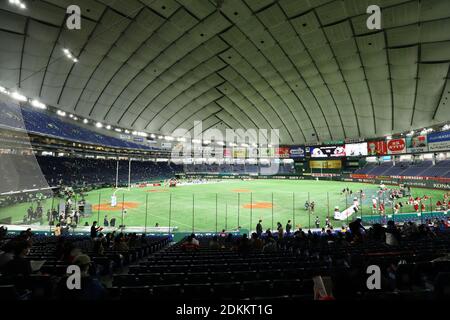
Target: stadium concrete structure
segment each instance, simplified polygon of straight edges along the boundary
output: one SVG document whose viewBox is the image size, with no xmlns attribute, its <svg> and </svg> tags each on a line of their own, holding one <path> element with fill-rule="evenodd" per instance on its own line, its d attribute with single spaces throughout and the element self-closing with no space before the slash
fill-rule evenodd
<svg viewBox="0 0 450 320">
<path fill-rule="evenodd" d="M 300 301 L 319 300 L 432 300 L 450 297 L 450 104 L 450 2 L 446 0 L 78 0 L 6 0 L 0 2 L 0 244 L 0 299 L 31 300 L 217 300 Z M 207 309 L 182 308 L 175 314 L 206 313 Z M 254 315 L 269 315 L 271 308 L 252 309 Z M 374 270 L 374 283 L 368 283 L 366 270 Z M 81 287 L 69 283 L 79 272 Z"/>
</svg>

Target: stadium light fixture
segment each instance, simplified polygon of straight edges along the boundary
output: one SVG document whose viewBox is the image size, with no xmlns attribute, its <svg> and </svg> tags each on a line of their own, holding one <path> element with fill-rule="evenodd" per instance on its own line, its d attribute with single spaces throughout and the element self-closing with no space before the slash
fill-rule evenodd
<svg viewBox="0 0 450 320">
<path fill-rule="evenodd" d="M 161 134 L 160 136 L 159 134 L 158 139 L 160 139 L 160 140 L 164 138 Z"/>
<path fill-rule="evenodd" d="M 134 135 L 137 135 L 137 131 L 134 131 L 130 134 Z"/>
<path fill-rule="evenodd" d="M 0 87 L 0 92 L 5 94 L 9 94 L 8 90 L 5 88 L 1 86 Z"/>
<path fill-rule="evenodd" d="M 16 100 L 19 101 L 23 102 L 27 101 L 27 98 L 19 93 L 17 92 L 13 92 L 12 94 L 11 92 L 11 97 Z"/>
<path fill-rule="evenodd" d="M 207 145 L 211 143 L 211 141 L 209 140 L 203 140 L 203 144 Z"/>
<path fill-rule="evenodd" d="M 150 134 L 150 137 L 154 139 L 155 137 L 156 139 L 156 135 L 154 134 Z"/>
<path fill-rule="evenodd" d="M 65 117 L 66 116 L 66 112 L 62 111 L 63 110 L 58 110 L 57 113 L 59 116 Z"/>
<path fill-rule="evenodd" d="M 122 132 L 122 129 L 118 128 L 113 129 L 117 132 Z"/>
<path fill-rule="evenodd" d="M 90 121 L 88 119 L 84 119 L 83 122 L 85 124 L 86 124 Z"/>
<path fill-rule="evenodd" d="M 245 143 L 243 143 L 242 142 L 241 147 L 249 147 L 249 145 Z"/>
<path fill-rule="evenodd" d="M 71 60 L 75 63 L 78 62 L 78 59 L 71 53 L 69 49 L 65 48 L 62 49 L 62 50 L 66 57 Z"/>
<path fill-rule="evenodd" d="M 169 136 L 165 136 L 165 140 L 169 141 L 173 141 L 174 139 L 174 137 Z"/>
<path fill-rule="evenodd" d="M 388 140 L 392 139 L 392 136 L 386 136 L 387 141 Z"/>
<path fill-rule="evenodd" d="M 185 142 L 187 140 L 183 137 L 179 137 L 178 136 L 177 141 L 181 142 Z"/>
<path fill-rule="evenodd" d="M 19 0 L 9 0 L 9 3 L 18 7 L 22 9 L 26 9 L 26 5 L 22 2 Z"/>
<path fill-rule="evenodd" d="M 268 148 L 272 148 L 273 147 L 272 144 L 268 144 Z"/>
<path fill-rule="evenodd" d="M 107 125 L 106 128 L 107 130 L 111 130 L 111 125 Z"/>
<path fill-rule="evenodd" d="M 131 132 L 129 130 L 125 130 L 125 133 L 128 134 Z"/>
<path fill-rule="evenodd" d="M 78 119 L 78 117 L 74 116 L 73 119 L 75 121 L 79 120 Z"/>
<path fill-rule="evenodd" d="M 201 143 L 201 140 L 195 139 L 194 140 L 193 138 L 192 143 L 199 144 Z"/>
<path fill-rule="evenodd" d="M 225 145 L 225 143 L 221 141 L 217 141 L 216 144 L 223 146 Z"/>
<path fill-rule="evenodd" d="M 48 107 L 45 104 L 35 99 L 31 101 L 31 105 L 36 108 L 45 110 Z"/>
</svg>

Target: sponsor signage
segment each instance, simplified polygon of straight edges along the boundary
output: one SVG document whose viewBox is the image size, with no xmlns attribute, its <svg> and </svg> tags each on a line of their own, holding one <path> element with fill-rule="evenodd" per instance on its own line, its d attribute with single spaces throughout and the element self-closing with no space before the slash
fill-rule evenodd
<svg viewBox="0 0 450 320">
<path fill-rule="evenodd" d="M 429 151 L 428 150 L 428 146 L 427 135 L 425 134 L 417 134 L 419 135 L 414 135 L 406 138 L 406 148 L 408 153 L 423 152 Z"/>
<path fill-rule="evenodd" d="M 309 154 L 311 158 L 324 158 L 341 157 L 345 157 L 345 147 L 343 146 L 317 146 L 315 147 L 306 147 L 305 149 L 307 154 Z"/>
<path fill-rule="evenodd" d="M 377 140 L 379 141 L 371 141 L 367 142 L 367 153 L 369 156 L 373 156 L 386 155 L 387 153 L 387 146 L 386 141 L 382 140 Z"/>
<path fill-rule="evenodd" d="M 367 144 L 365 141 L 364 143 L 360 143 L 346 144 L 345 147 L 345 153 L 347 157 L 358 156 L 366 156 L 368 153 Z"/>
<path fill-rule="evenodd" d="M 387 148 L 388 154 L 401 154 L 406 153 L 406 143 L 404 138 L 399 138 L 397 139 L 393 139 L 387 140 Z"/>
<path fill-rule="evenodd" d="M 294 159 L 297 158 L 304 158 L 305 156 L 305 148 L 300 146 L 291 146 L 289 150 L 289 157 Z"/>
<path fill-rule="evenodd" d="M 289 158 L 290 152 L 290 148 L 288 147 L 279 147 L 275 149 L 275 156 L 278 158 Z"/>
<path fill-rule="evenodd" d="M 264 158 L 267 157 L 274 157 L 275 153 L 275 152 L 274 148 L 260 148 L 259 151 L 259 155 Z"/>
<path fill-rule="evenodd" d="M 437 132 L 428 134 L 427 139 L 429 151 L 450 150 L 450 131 L 445 131 L 443 132 Z"/>
<path fill-rule="evenodd" d="M 171 149 L 172 147 L 172 143 L 164 142 L 161 143 L 161 148 L 164 149 Z"/>
<path fill-rule="evenodd" d="M 339 169 L 342 167 L 342 163 L 341 160 L 311 160 L 309 163 L 309 167 L 313 169 Z"/>
<path fill-rule="evenodd" d="M 246 156 L 246 148 L 233 148 L 233 158 L 245 158 Z"/>
</svg>

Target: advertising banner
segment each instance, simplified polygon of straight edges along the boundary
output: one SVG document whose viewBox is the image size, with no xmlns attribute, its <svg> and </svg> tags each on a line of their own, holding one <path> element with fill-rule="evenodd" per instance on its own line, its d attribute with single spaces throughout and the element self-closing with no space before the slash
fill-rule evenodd
<svg viewBox="0 0 450 320">
<path fill-rule="evenodd" d="M 368 153 L 367 144 L 365 141 L 364 143 L 360 143 L 346 144 L 345 147 L 345 153 L 347 157 L 358 156 L 366 156 Z"/>
<path fill-rule="evenodd" d="M 289 158 L 290 152 L 290 148 L 288 147 L 279 147 L 275 149 L 275 156 L 278 158 Z"/>
<path fill-rule="evenodd" d="M 341 157 L 345 157 L 345 147 L 343 146 L 318 146 L 316 147 L 306 147 L 306 153 L 310 155 L 310 157 L 315 158 L 324 158 Z"/>
<path fill-rule="evenodd" d="M 445 131 L 441 132 L 437 132 L 429 134 L 428 133 L 427 139 L 429 151 L 450 150 L 450 131 Z"/>
<path fill-rule="evenodd" d="M 224 148 L 224 157 L 227 158 L 231 158 L 232 155 L 231 150 L 230 148 Z"/>
<path fill-rule="evenodd" d="M 387 148 L 388 154 L 402 154 L 406 153 L 406 143 L 404 138 L 399 138 L 397 139 L 393 139 L 387 140 Z"/>
<path fill-rule="evenodd" d="M 427 135 L 425 134 L 417 134 L 419 135 L 414 135 L 406 138 L 406 144 L 407 152 L 410 153 L 420 152 L 424 152 L 428 151 L 428 146 Z"/>
<path fill-rule="evenodd" d="M 305 148 L 300 146 L 291 146 L 289 152 L 289 157 L 294 159 L 297 158 L 304 158 L 305 156 Z"/>
<path fill-rule="evenodd" d="M 310 160 L 309 163 L 310 168 L 315 169 L 339 169 L 342 167 L 342 163 L 341 160 L 324 160 L 320 161 L 316 160 Z"/>
<path fill-rule="evenodd" d="M 379 141 L 371 141 L 367 142 L 367 146 L 368 154 L 369 156 L 373 156 L 386 155 L 387 153 L 387 146 L 386 141 L 382 140 L 377 140 Z"/>
<path fill-rule="evenodd" d="M 261 148 L 260 147 L 259 152 L 260 157 L 265 158 L 270 157 L 274 157 L 275 152 L 274 148 Z"/>
<path fill-rule="evenodd" d="M 246 156 L 246 148 L 233 148 L 233 158 L 245 158 Z"/>
</svg>

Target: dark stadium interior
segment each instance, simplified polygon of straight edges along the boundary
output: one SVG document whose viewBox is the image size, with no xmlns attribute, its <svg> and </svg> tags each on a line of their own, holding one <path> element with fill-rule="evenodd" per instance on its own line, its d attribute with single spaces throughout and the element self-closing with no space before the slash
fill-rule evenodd
<svg viewBox="0 0 450 320">
<path fill-rule="evenodd" d="M 50 307 L 62 300 L 82 310 L 78 301 L 107 301 L 114 308 L 124 301 L 178 302 L 206 305 L 213 302 L 265 305 L 278 301 L 292 306 L 289 316 L 303 316 L 299 303 L 312 301 L 379 302 L 413 302 L 450 300 L 450 0 L 0 0 L 0 301 L 38 301 L 51 317 L 57 314 Z M 357 316 L 337 307 L 332 315 Z M 371 308 L 383 310 L 386 305 L 372 303 Z M 148 316 L 131 309 L 131 316 Z M 265 309 L 251 315 L 269 315 Z"/>
</svg>

